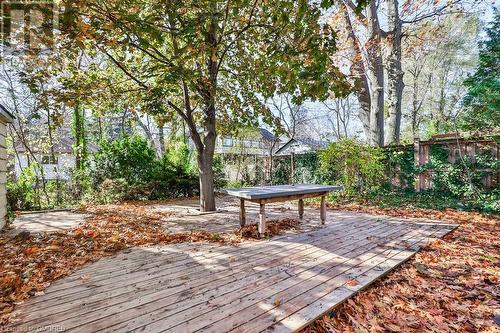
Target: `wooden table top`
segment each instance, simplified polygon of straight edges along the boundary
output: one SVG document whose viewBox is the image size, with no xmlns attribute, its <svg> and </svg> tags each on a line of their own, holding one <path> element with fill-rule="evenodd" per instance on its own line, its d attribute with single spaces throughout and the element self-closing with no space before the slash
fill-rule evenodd
<svg viewBox="0 0 500 333">
<path fill-rule="evenodd" d="M 233 196 L 249 200 L 273 198 L 285 196 L 306 194 L 328 192 L 343 190 L 343 185 L 331 185 L 309 184 L 297 184 L 295 185 L 286 185 L 266 186 L 222 189 L 220 192 Z"/>
</svg>

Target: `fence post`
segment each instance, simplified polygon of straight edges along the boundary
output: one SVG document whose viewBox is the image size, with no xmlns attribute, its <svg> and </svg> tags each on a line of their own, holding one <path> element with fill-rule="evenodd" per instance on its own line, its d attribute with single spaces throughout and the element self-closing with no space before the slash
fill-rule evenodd
<svg viewBox="0 0 500 333">
<path fill-rule="evenodd" d="M 416 171 L 418 167 L 419 167 L 421 163 L 420 158 L 420 141 L 419 137 L 415 137 L 417 138 L 414 138 L 414 166 Z M 421 178 L 419 173 L 417 173 L 415 177 L 415 190 L 416 192 L 420 192 L 421 188 Z"/>
</svg>

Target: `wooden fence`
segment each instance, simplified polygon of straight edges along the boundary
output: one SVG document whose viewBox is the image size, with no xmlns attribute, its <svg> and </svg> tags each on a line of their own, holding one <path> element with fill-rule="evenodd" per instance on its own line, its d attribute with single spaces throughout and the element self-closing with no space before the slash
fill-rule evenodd
<svg viewBox="0 0 500 333">
<path fill-rule="evenodd" d="M 496 141 L 490 137 L 475 137 L 467 138 L 461 137 L 459 133 L 453 133 L 433 136 L 430 140 L 422 141 L 417 137 L 414 141 L 414 162 L 417 167 L 425 164 L 429 162 L 431 145 L 442 145 L 448 152 L 448 162 L 453 163 L 462 159 L 467 155 L 473 160 L 479 153 L 486 153 L 498 161 L 499 156 L 498 145 Z M 432 188 L 432 170 L 428 170 L 417 176 L 415 180 L 415 190 L 419 191 Z M 487 175 L 483 179 L 483 185 L 486 189 L 495 187 L 500 182 L 500 170 L 479 170 L 486 171 Z"/>
</svg>

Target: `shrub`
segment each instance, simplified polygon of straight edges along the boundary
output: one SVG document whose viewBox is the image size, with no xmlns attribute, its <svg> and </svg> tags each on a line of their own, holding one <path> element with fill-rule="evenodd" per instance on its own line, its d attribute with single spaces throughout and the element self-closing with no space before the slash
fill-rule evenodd
<svg viewBox="0 0 500 333">
<path fill-rule="evenodd" d="M 327 183 L 334 184 L 343 184 L 345 187 L 345 194 L 350 195 L 358 195 L 371 190 L 378 189 L 383 182 L 384 178 L 383 153 L 379 148 L 367 146 L 356 140 L 352 139 L 345 139 L 331 144 L 319 154 L 320 165 L 319 169 L 323 178 Z"/>
<path fill-rule="evenodd" d="M 416 172 L 414 162 L 414 153 L 413 146 L 403 146 L 401 147 L 386 147 L 382 149 L 384 157 L 382 162 L 384 166 L 384 172 L 387 177 L 387 181 L 384 185 L 391 189 L 413 191 L 414 189 Z"/>
<path fill-rule="evenodd" d="M 142 137 L 135 135 L 133 136 L 127 136 L 120 139 L 109 142 L 101 142 L 99 151 L 94 156 L 92 164 L 92 171 L 90 174 L 94 188 L 106 179 L 115 179 L 122 178 L 130 185 L 144 184 L 151 180 L 154 171 L 156 160 L 155 152 Z"/>
<path fill-rule="evenodd" d="M 38 167 L 36 163 L 32 163 L 26 168 L 22 169 L 21 174 L 17 180 L 13 181 L 9 179 L 6 184 L 7 190 L 7 201 L 8 209 L 13 211 L 16 210 L 26 210 L 40 208 L 40 196 L 37 189 L 37 176 L 36 172 Z"/>
<path fill-rule="evenodd" d="M 89 202 L 103 204 L 108 204 L 120 201 L 125 199 L 127 195 L 129 188 L 127 181 L 123 178 L 118 178 L 116 179 L 106 179 L 100 183 L 98 187 L 95 191 L 89 192 L 84 196 L 84 200 Z"/>
<path fill-rule="evenodd" d="M 131 136 L 108 142 L 102 143 L 100 151 L 95 155 L 90 169 L 90 175 L 95 195 L 95 201 L 106 203 L 124 200 L 135 200 L 160 199 L 174 197 L 198 195 L 199 189 L 198 177 L 193 170 L 187 146 L 183 143 L 175 145 L 168 150 L 164 157 L 157 158 L 154 151 L 141 136 Z"/>
<path fill-rule="evenodd" d="M 429 162 L 420 167 L 419 172 L 432 171 L 432 182 L 433 188 L 429 191 L 433 191 L 442 195 L 446 195 L 465 200 L 476 200 L 488 194 L 482 183 L 485 176 L 499 169 L 500 163 L 488 153 L 479 154 L 472 158 L 466 154 L 452 163 L 448 161 L 448 157 L 449 153 L 446 147 L 441 145 L 431 145 L 429 153 Z"/>
</svg>

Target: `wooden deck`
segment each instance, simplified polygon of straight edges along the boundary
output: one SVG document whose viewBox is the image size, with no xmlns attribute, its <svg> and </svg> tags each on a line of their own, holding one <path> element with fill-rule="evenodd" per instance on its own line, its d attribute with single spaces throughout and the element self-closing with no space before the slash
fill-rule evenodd
<svg viewBox="0 0 500 333">
<path fill-rule="evenodd" d="M 60 331 L 93 332 L 99 331 L 112 332 L 140 331 L 149 332 L 263 332 L 290 332 L 301 328 L 409 258 L 432 237 L 441 237 L 453 229 L 453 225 L 407 221 L 350 213 L 345 218 L 335 221 L 329 220 L 324 228 L 306 233 L 287 235 L 269 240 L 245 243 L 238 246 L 222 246 L 214 244 L 182 244 L 148 248 L 137 248 L 114 257 L 101 260 L 53 284 L 44 295 L 36 297 L 19 306 L 20 329 L 46 328 Z"/>
</svg>

